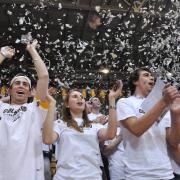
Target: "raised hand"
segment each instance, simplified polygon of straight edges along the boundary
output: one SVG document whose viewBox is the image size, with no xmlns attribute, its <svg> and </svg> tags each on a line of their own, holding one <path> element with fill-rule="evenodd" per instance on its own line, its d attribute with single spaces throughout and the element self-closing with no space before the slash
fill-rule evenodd
<svg viewBox="0 0 180 180">
<path fill-rule="evenodd" d="M 172 103 L 170 107 L 171 112 L 176 115 L 180 115 L 180 98 L 178 97 L 179 98 L 175 98 Z"/>
<path fill-rule="evenodd" d="M 35 41 L 34 39 L 32 43 L 29 42 L 26 47 L 26 50 L 29 51 L 30 51 L 37 48 L 38 46 L 38 42 L 35 38 Z"/>
<path fill-rule="evenodd" d="M 6 58 L 7 58 L 11 59 L 15 54 L 15 49 L 8 47 L 10 46 L 4 46 L 6 47 L 2 47 L 0 51 L 1 54 Z"/>
<path fill-rule="evenodd" d="M 114 97 L 115 99 L 122 94 L 122 92 L 123 84 L 121 80 L 117 80 L 115 85 L 113 87 L 111 91 L 110 89 L 109 98 L 110 98 Z"/>
<path fill-rule="evenodd" d="M 180 95 L 176 87 L 174 86 L 170 86 L 172 85 L 168 84 L 164 87 L 163 92 L 163 99 L 167 105 L 170 105 L 176 98 L 180 97 Z"/>
<path fill-rule="evenodd" d="M 103 125 L 107 123 L 108 119 L 108 117 L 104 115 L 102 115 L 98 117 L 97 116 L 96 120 L 98 123 L 103 124 Z"/>
<path fill-rule="evenodd" d="M 48 92 L 46 98 L 49 103 L 49 105 L 51 105 L 55 106 L 56 105 L 56 101 Z"/>
<path fill-rule="evenodd" d="M 51 96 L 55 96 L 56 94 L 56 89 L 54 87 L 50 87 L 48 90 L 48 92 Z"/>
</svg>

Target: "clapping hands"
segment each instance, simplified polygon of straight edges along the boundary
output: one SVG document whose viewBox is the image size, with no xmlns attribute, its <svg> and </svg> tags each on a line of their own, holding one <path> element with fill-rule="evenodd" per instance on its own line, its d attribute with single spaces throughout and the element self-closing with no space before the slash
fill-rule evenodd
<svg viewBox="0 0 180 180">
<path fill-rule="evenodd" d="M 117 80 L 115 85 L 113 87 L 111 91 L 110 89 L 109 98 L 115 98 L 115 99 L 119 97 L 122 93 L 123 84 L 121 80 Z"/>
</svg>

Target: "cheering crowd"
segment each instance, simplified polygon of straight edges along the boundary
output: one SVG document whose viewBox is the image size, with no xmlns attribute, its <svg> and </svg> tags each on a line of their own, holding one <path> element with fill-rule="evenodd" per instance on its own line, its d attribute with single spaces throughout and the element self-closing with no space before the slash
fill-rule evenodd
<svg viewBox="0 0 180 180">
<path fill-rule="evenodd" d="M 36 92 L 32 101 L 27 101 L 32 92 L 31 80 L 24 74 L 16 74 L 10 83 L 9 94 L 9 98 L 1 99 L 0 104 L 0 180 L 45 180 L 44 167 L 43 144 L 50 145 L 55 144 L 55 150 L 57 163 L 56 170 L 53 180 L 100 180 L 104 179 L 119 180 L 168 180 L 172 179 L 176 180 L 180 179 L 180 94 L 176 87 L 169 84 L 165 85 L 162 91 L 162 95 L 154 105 L 146 112 L 144 112 L 142 105 L 146 98 L 152 90 L 155 84 L 155 79 L 149 69 L 145 68 L 140 68 L 133 71 L 128 78 L 131 95 L 128 97 L 119 98 L 122 92 L 123 84 L 121 80 L 117 81 L 109 92 L 109 110 L 106 116 L 100 113 L 101 103 L 97 97 L 92 97 L 87 103 L 81 93 L 76 89 L 71 89 L 63 103 L 61 119 L 55 119 L 56 101 L 48 92 L 49 77 L 47 68 L 36 49 L 38 42 L 35 40 L 27 44 L 26 49 L 31 57 L 37 72 L 37 79 Z M 9 47 L 2 47 L 0 54 L 0 63 L 6 63 L 7 58 L 12 60 L 16 50 Z M 107 170 L 104 159 L 108 160 L 109 165 Z M 41 104 L 48 101 L 48 107 L 46 108 Z"/>
</svg>

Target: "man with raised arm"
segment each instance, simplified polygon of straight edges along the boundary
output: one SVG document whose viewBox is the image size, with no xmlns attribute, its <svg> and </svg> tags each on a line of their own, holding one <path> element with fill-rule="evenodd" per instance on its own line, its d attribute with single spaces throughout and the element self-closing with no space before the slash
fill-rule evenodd
<svg viewBox="0 0 180 180">
<path fill-rule="evenodd" d="M 151 91 L 154 85 L 154 78 L 148 68 L 139 68 L 133 72 L 130 76 L 129 81 L 129 85 L 131 92 L 131 96 L 127 98 L 123 98 L 118 101 L 117 106 L 117 113 L 118 119 L 122 125 L 122 130 L 125 150 L 124 155 L 123 161 L 125 165 L 125 179 L 132 180 L 169 180 L 173 178 L 173 173 L 169 157 L 167 151 L 167 145 L 168 143 L 174 153 L 178 150 L 178 146 L 180 139 L 180 105 L 179 93 L 174 86 L 166 85 L 163 90 L 161 99 L 146 113 L 143 111 L 141 106 L 145 99 Z M 166 114 L 164 118 L 159 121 L 159 117 L 163 114 L 164 110 L 169 107 L 171 116 Z"/>
<path fill-rule="evenodd" d="M 31 103 L 27 103 L 29 97 L 31 92 L 31 83 L 30 79 L 26 76 L 21 74 L 22 75 L 17 75 L 11 80 L 10 85 L 10 103 L 8 104 L 0 101 L 0 180 L 44 180 L 44 169 L 42 149 L 42 135 L 41 131 L 46 114 L 46 110 L 42 108 L 37 100 L 35 100 Z M 31 56 L 33 62 L 36 69 L 38 78 L 37 85 L 37 95 L 41 101 L 45 100 L 47 94 L 49 78 L 48 72 L 44 63 L 36 50 L 37 44 L 36 40 L 31 43 L 28 43 L 26 49 Z M 7 58 L 12 58 L 14 54 L 14 50 L 10 48 L 5 47 L 1 48 L 0 57 L 0 64 Z"/>
</svg>

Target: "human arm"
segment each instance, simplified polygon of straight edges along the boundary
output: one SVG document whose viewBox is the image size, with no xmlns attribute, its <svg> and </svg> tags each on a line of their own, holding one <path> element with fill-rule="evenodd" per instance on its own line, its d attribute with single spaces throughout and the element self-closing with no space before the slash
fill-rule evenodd
<svg viewBox="0 0 180 180">
<path fill-rule="evenodd" d="M 116 90 L 114 89 L 110 90 L 109 97 L 109 113 L 108 124 L 107 128 L 103 128 L 99 130 L 98 135 L 100 141 L 104 141 L 106 140 L 113 139 L 115 137 L 117 129 L 117 121 L 116 114 L 115 101 L 117 97 L 121 95 L 123 85 L 121 80 L 117 81 L 118 85 Z"/>
<path fill-rule="evenodd" d="M 179 145 L 175 147 L 176 146 L 171 146 L 170 144 L 169 149 L 171 153 L 173 159 L 180 167 L 180 143 Z"/>
<path fill-rule="evenodd" d="M 47 97 L 48 103 L 49 101 L 48 109 L 45 121 L 43 127 L 43 142 L 46 144 L 51 144 L 55 142 L 58 138 L 58 134 L 55 132 L 53 130 L 54 117 L 55 113 L 56 102 L 54 98 L 48 94 Z"/>
<path fill-rule="evenodd" d="M 167 86 L 169 87 L 165 87 L 163 91 L 163 95 L 162 97 L 149 111 L 139 118 L 138 118 L 135 116 L 130 117 L 121 120 L 122 125 L 126 128 L 133 134 L 138 137 L 140 136 L 150 128 L 157 120 L 166 108 L 171 104 L 174 99 L 178 97 L 178 93 L 176 88 L 172 86 Z"/>
<path fill-rule="evenodd" d="M 170 145 L 176 147 L 179 145 L 180 141 L 180 98 L 176 98 L 173 102 L 170 107 L 171 121 L 171 126 L 172 127 L 168 128 L 167 133 L 167 140 Z"/>
<path fill-rule="evenodd" d="M 108 156 L 114 153 L 117 149 L 118 145 L 122 142 L 122 138 L 120 134 L 119 135 L 118 134 L 114 140 L 113 139 L 111 143 L 107 145 L 105 144 L 102 151 L 105 156 Z"/>
<path fill-rule="evenodd" d="M 107 123 L 108 121 L 108 116 L 106 116 L 102 114 L 103 115 L 98 116 L 93 122 L 102 124 L 103 125 Z"/>
<path fill-rule="evenodd" d="M 37 89 L 36 93 L 38 94 L 36 94 L 40 99 L 41 101 L 45 101 L 46 95 L 47 95 L 49 79 L 49 75 L 46 67 L 44 62 L 43 61 L 40 56 L 36 49 L 38 42 L 39 41 L 35 40 L 31 43 L 28 43 L 26 49 L 28 51 L 32 58 L 34 65 L 35 66 L 38 78 L 37 85 Z"/>
</svg>

